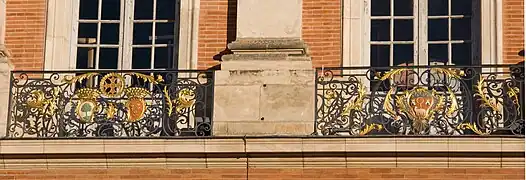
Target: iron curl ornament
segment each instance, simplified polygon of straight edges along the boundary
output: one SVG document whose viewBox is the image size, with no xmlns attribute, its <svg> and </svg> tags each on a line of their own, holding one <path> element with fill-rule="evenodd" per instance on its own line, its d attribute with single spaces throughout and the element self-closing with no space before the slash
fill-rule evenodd
<svg viewBox="0 0 526 180">
<path fill-rule="evenodd" d="M 346 67 L 317 69 L 316 78 L 316 89 L 315 128 L 313 134 L 318 135 L 354 135 L 359 136 L 392 135 L 398 136 L 411 135 L 449 136 L 454 135 L 494 135 L 499 134 L 524 135 L 524 100 L 523 80 L 524 75 L 511 77 L 509 72 L 494 70 L 508 68 L 514 65 L 484 65 L 480 66 L 426 66 L 382 67 Z"/>
<path fill-rule="evenodd" d="M 213 96 L 209 96 L 213 93 L 214 71 L 207 71 L 187 70 L 183 71 L 169 70 L 129 71 L 13 71 L 11 77 L 10 106 L 6 138 L 17 138 L 36 137 L 41 138 L 64 137 L 86 138 L 176 136 L 203 136 L 211 134 L 211 125 Z"/>
</svg>

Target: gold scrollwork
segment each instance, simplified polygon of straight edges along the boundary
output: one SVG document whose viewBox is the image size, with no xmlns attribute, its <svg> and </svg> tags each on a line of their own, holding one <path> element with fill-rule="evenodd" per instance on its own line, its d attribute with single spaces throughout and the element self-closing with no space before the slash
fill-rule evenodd
<svg viewBox="0 0 526 180">
<path fill-rule="evenodd" d="M 150 95 L 150 91 L 147 90 L 142 88 L 135 87 L 126 89 L 126 96 L 128 96 L 128 99 L 126 103 L 127 113 L 129 123 L 130 122 L 136 122 L 141 119 L 142 119 L 146 111 L 146 103 L 144 99 L 146 97 Z"/>
<path fill-rule="evenodd" d="M 67 83 L 73 84 L 78 82 L 82 82 L 84 79 L 88 79 L 93 77 L 94 76 L 99 75 L 99 73 L 91 72 L 92 73 L 88 73 L 76 76 L 65 76 L 64 80 L 63 81 Z"/>
<path fill-rule="evenodd" d="M 357 91 L 358 95 L 354 100 L 355 101 L 349 101 L 349 102 L 345 107 L 343 113 L 344 114 L 348 115 L 352 110 L 361 111 L 362 109 L 363 101 L 365 97 L 366 92 L 365 87 L 361 81 L 358 81 Z"/>
<path fill-rule="evenodd" d="M 54 115 L 57 109 L 56 101 L 60 92 L 60 88 L 56 87 L 52 89 L 52 95 L 51 99 L 47 99 L 45 96 L 44 92 L 41 90 L 36 90 L 31 92 L 30 95 L 29 99 L 27 100 L 27 104 L 30 108 L 34 108 L 39 110 L 40 112 L 50 116 Z"/>
<path fill-rule="evenodd" d="M 473 131 L 474 132 L 479 135 L 488 135 L 492 132 L 483 132 L 477 128 L 478 127 L 474 124 L 467 123 L 463 123 L 459 125 L 458 124 L 457 129 L 464 130 L 468 129 Z"/>
<path fill-rule="evenodd" d="M 177 100 L 176 101 L 176 106 L 177 104 L 176 110 L 177 112 L 181 113 L 185 110 L 184 109 L 190 108 L 195 102 L 195 93 L 193 90 L 189 89 L 183 89 L 179 91 Z"/>
<path fill-rule="evenodd" d="M 157 75 L 157 77 L 152 76 L 139 73 L 138 73 L 132 72 L 134 73 L 130 73 L 128 74 L 133 75 L 139 78 L 145 80 L 143 81 L 149 82 L 154 84 L 158 84 L 159 83 L 164 82 L 164 80 L 162 76 L 161 75 Z"/>
<path fill-rule="evenodd" d="M 370 132 L 375 129 L 379 131 L 383 129 L 383 126 L 380 124 L 368 124 L 360 131 L 360 135 L 365 135 L 369 133 Z"/>
<path fill-rule="evenodd" d="M 116 97 L 121 96 L 124 90 L 125 86 L 125 80 L 122 75 L 115 73 L 109 73 L 102 78 L 100 82 L 100 91 L 104 96 L 111 97 Z"/>
<path fill-rule="evenodd" d="M 517 112 L 521 113 L 520 108 L 522 106 L 520 106 L 518 94 L 520 90 L 518 87 L 511 87 L 511 85 L 509 84 L 507 84 L 508 88 L 508 92 L 507 93 L 509 97 L 513 99 L 513 103 L 517 106 Z"/>
<path fill-rule="evenodd" d="M 482 77 L 480 77 L 480 79 L 476 86 L 477 91 L 474 95 L 474 97 L 480 97 L 483 103 L 481 106 L 486 106 L 490 107 L 493 111 L 498 113 L 498 108 L 496 102 L 497 100 L 494 98 L 488 98 L 485 94 L 483 89 L 484 87 L 484 78 Z"/>
</svg>

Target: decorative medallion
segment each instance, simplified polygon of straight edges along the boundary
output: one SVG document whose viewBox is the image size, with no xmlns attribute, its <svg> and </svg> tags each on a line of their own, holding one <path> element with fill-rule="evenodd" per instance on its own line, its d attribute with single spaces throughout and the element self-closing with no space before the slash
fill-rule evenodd
<svg viewBox="0 0 526 180">
<path fill-rule="evenodd" d="M 100 84 L 100 89 L 101 93 L 105 96 L 114 98 L 117 97 L 121 96 L 124 90 L 125 84 L 125 80 L 122 75 L 114 73 L 111 73 L 106 75 L 101 79 Z"/>
<path fill-rule="evenodd" d="M 100 94 L 96 89 L 90 89 L 86 88 L 84 89 L 80 89 L 77 93 L 77 95 L 80 99 L 80 101 L 76 108 L 76 113 L 81 123 L 89 123 L 93 122 L 95 115 L 99 108 L 96 99 Z"/>
<path fill-rule="evenodd" d="M 147 90 L 142 88 L 134 87 L 132 88 L 126 89 L 126 94 L 128 97 L 126 104 L 128 120 L 130 122 L 136 122 L 143 118 L 144 115 L 146 110 L 146 103 L 144 99 L 146 97 L 151 93 Z"/>
<path fill-rule="evenodd" d="M 397 105 L 401 110 L 404 113 L 413 121 L 413 128 L 416 132 L 420 132 L 427 128 L 429 122 L 437 110 L 441 110 L 444 100 L 442 96 L 438 96 L 435 90 L 429 90 L 423 87 L 419 87 L 405 92 L 403 96 L 397 96 Z"/>
</svg>

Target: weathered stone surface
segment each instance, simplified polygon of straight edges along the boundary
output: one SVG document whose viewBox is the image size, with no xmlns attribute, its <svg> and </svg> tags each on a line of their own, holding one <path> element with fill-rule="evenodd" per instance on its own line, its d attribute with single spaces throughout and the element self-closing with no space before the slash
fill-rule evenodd
<svg viewBox="0 0 526 180">
<path fill-rule="evenodd" d="M 238 1 L 237 8 L 237 38 L 264 37 L 277 38 L 282 37 L 296 37 L 298 38 L 302 36 L 302 0 L 289 0 L 285 1 L 281 0 L 244 0 Z"/>
<path fill-rule="evenodd" d="M 5 46 L 0 44 L 0 104 L 3 104 L 2 108 L 0 108 L 0 137 L 6 136 L 6 132 L 9 107 L 8 108 L 9 100 L 10 75 L 11 70 L 13 70 L 13 67 L 9 60 L 10 52 L 5 47 Z"/>
<path fill-rule="evenodd" d="M 254 121 L 259 120 L 259 109 L 260 104 L 259 100 L 260 94 L 260 86 L 256 85 L 249 86 L 216 86 L 214 92 L 215 90 L 214 99 L 214 122 L 235 121 L 251 120 Z"/>
<path fill-rule="evenodd" d="M 278 85 L 314 85 L 314 70 L 310 69 L 306 70 L 286 69 L 288 70 L 231 70 L 217 71 L 215 78 L 215 86 L 222 86 L 227 85 L 231 86 L 240 85 L 267 85 L 271 84 Z"/>
<path fill-rule="evenodd" d="M 261 104 L 261 108 L 260 112 L 262 117 L 267 121 L 313 121 L 314 117 L 314 96 L 313 98 L 314 90 L 310 86 L 296 85 L 269 85 L 262 87 L 261 94 Z"/>
</svg>

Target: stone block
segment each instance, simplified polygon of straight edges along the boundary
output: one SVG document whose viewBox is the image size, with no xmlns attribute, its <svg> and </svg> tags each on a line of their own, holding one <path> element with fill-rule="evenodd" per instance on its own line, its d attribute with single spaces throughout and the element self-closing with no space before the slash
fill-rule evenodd
<svg viewBox="0 0 526 180">
<path fill-rule="evenodd" d="M 107 153 L 164 153 L 164 140 L 158 139 L 122 139 L 120 140 L 104 140 L 104 152 Z"/>
<path fill-rule="evenodd" d="M 346 138 L 346 151 L 349 152 L 395 152 L 396 148 L 395 144 L 396 139 L 394 138 Z"/>
<path fill-rule="evenodd" d="M 36 158 L 29 156 L 21 156 L 15 158 L 3 159 L 5 169 L 47 169 L 47 160 L 45 159 L 40 158 Z"/>
<path fill-rule="evenodd" d="M 261 114 L 262 118 L 266 121 L 284 121 L 288 122 L 293 121 L 313 121 L 314 113 L 314 91 L 313 87 L 309 86 L 287 85 L 267 85 L 261 88 Z"/>
<path fill-rule="evenodd" d="M 303 122 L 283 122 L 285 121 L 277 122 L 267 122 L 263 121 L 257 122 L 251 122 L 243 121 L 241 122 L 228 122 L 228 135 L 307 135 L 313 132 L 312 131 L 313 125 Z"/>
<path fill-rule="evenodd" d="M 524 152 L 525 150 L 524 138 L 503 138 L 501 139 L 502 143 L 502 152 Z"/>
<path fill-rule="evenodd" d="M 44 152 L 44 141 L 42 140 L 4 140 L 0 142 L 0 153 L 3 154 L 43 154 Z"/>
<path fill-rule="evenodd" d="M 392 168 L 396 167 L 396 157 L 357 157 L 351 156 L 353 157 L 348 157 L 346 158 L 347 162 L 347 167 L 350 168 L 368 168 L 366 167 L 378 168 L 382 167 L 383 168 Z"/>
<path fill-rule="evenodd" d="M 499 138 L 449 138 L 448 143 L 448 148 L 450 152 L 501 152 L 501 139 Z"/>
<path fill-rule="evenodd" d="M 397 157 L 397 167 L 402 168 L 447 168 L 448 166 L 448 157 Z"/>
<path fill-rule="evenodd" d="M 267 138 L 263 139 L 247 139 L 246 142 L 246 151 L 249 152 L 302 152 L 302 140 L 299 138 Z"/>
<path fill-rule="evenodd" d="M 501 166 L 501 158 L 499 157 L 490 157 L 486 158 L 480 157 L 449 157 L 449 167 L 452 168 L 500 168 Z"/>
<path fill-rule="evenodd" d="M 259 99 L 260 95 L 260 86 L 253 85 L 255 86 L 216 86 L 214 92 L 214 122 L 237 121 L 246 120 L 250 120 L 259 121 L 260 117 L 259 111 L 260 107 L 260 103 Z"/>
<path fill-rule="evenodd" d="M 166 139 L 164 143 L 164 152 L 167 153 L 204 153 L 205 151 L 205 139 Z"/>
<path fill-rule="evenodd" d="M 232 55 L 238 57 L 232 57 L 238 59 L 243 58 L 243 60 L 227 61 L 223 61 L 221 64 L 222 69 L 227 70 L 291 70 L 289 69 L 307 70 L 312 69 L 312 64 L 310 60 L 299 61 L 287 60 L 259 60 L 255 58 L 265 59 L 268 56 L 260 57 L 251 56 L 243 55 Z M 287 58 L 286 56 L 281 58 Z M 246 59 L 248 58 L 254 58 L 252 59 Z"/>
<path fill-rule="evenodd" d="M 205 139 L 205 152 L 210 153 L 244 153 L 245 151 L 244 143 L 242 139 Z"/>
<path fill-rule="evenodd" d="M 303 140 L 302 138 L 303 148 L 303 152 L 345 152 L 346 140 L 345 138 L 304 138 Z"/>
<path fill-rule="evenodd" d="M 45 141 L 44 142 L 44 153 L 49 154 L 64 153 L 68 154 L 87 153 L 94 153 L 92 154 L 100 153 L 104 153 L 104 144 L 103 140 L 47 140 Z"/>
<path fill-rule="evenodd" d="M 396 151 L 399 152 L 447 152 L 448 150 L 448 139 L 446 138 L 396 138 Z"/>
<path fill-rule="evenodd" d="M 347 166 L 346 157 L 304 157 L 304 167 L 307 168 L 344 168 Z"/>
<path fill-rule="evenodd" d="M 241 85 L 245 86 L 250 85 L 276 84 L 287 85 L 314 85 L 314 70 L 311 69 L 307 70 L 290 69 L 280 70 L 272 69 L 274 70 L 228 70 L 216 71 L 215 82 L 216 86 L 229 85 Z"/>
<path fill-rule="evenodd" d="M 502 168 L 525 168 L 525 158 L 523 157 L 502 157 L 502 162 L 501 160 L 502 165 Z"/>
<path fill-rule="evenodd" d="M 303 158 L 301 157 L 287 157 L 285 158 L 250 158 L 248 159 L 249 167 L 252 168 L 302 168 L 303 166 Z"/>
<path fill-rule="evenodd" d="M 198 168 L 206 168 L 206 158 L 189 158 L 173 157 L 167 156 L 166 161 L 166 167 L 168 168 L 179 169 Z"/>
<path fill-rule="evenodd" d="M 80 168 L 84 169 L 89 168 L 107 168 L 107 163 L 106 156 L 104 155 L 89 155 L 88 157 L 84 156 L 83 158 L 69 157 L 57 157 L 59 158 L 52 157 L 48 157 L 47 162 L 47 168 L 50 169 L 54 169 L 75 168 Z"/>
<path fill-rule="evenodd" d="M 207 168 L 246 168 L 247 164 L 247 158 L 217 158 L 213 157 L 215 158 L 207 158 Z"/>
<path fill-rule="evenodd" d="M 237 8 L 238 8 L 237 17 L 237 38 L 256 37 L 265 37 L 282 38 L 293 37 L 300 38 L 302 35 L 302 0 L 289 0 L 285 1 L 279 0 L 246 0 L 242 1 L 238 1 Z"/>
</svg>

